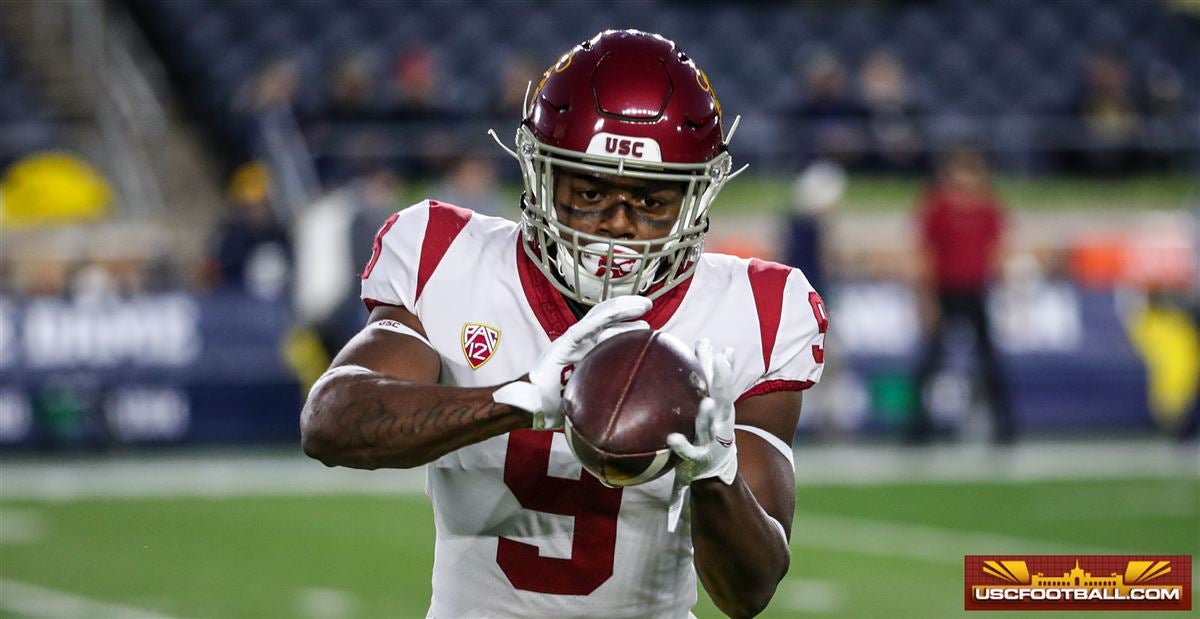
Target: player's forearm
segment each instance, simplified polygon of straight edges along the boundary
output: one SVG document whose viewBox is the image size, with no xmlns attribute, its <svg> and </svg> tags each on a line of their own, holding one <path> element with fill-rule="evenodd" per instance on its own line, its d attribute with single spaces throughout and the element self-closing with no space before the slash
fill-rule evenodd
<svg viewBox="0 0 1200 619">
<path fill-rule="evenodd" d="M 323 378 L 313 389 L 304 407 L 301 418 L 302 445 L 305 453 L 327 465 L 369 469 L 382 468 L 409 468 L 422 465 L 461 447 L 529 425 L 531 416 L 509 406 L 495 403 L 490 396 L 494 388 L 464 388 L 412 383 L 378 373 L 362 371 L 343 373 Z"/>
<path fill-rule="evenodd" d="M 731 617 L 754 616 L 765 608 L 790 565 L 790 553 L 781 531 L 757 502 L 750 490 L 739 475 L 731 486 L 714 479 L 702 480 L 691 485 L 692 533 L 697 573 L 706 590 L 720 609 Z"/>
</svg>

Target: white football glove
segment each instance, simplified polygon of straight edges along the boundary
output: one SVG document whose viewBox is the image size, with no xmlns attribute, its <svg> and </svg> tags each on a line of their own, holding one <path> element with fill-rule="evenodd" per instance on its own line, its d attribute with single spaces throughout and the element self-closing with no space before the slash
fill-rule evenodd
<svg viewBox="0 0 1200 619">
<path fill-rule="evenodd" d="M 565 367 L 579 362 L 599 343 L 617 334 L 650 327 L 644 321 L 624 322 L 648 312 L 652 305 L 651 300 L 640 296 L 619 296 L 598 304 L 550 345 L 528 373 L 528 379 L 509 383 L 493 392 L 493 401 L 527 411 L 533 415 L 533 430 L 551 430 L 563 427 L 563 414 L 561 406 L 561 393 L 566 382 Z"/>
<path fill-rule="evenodd" d="M 733 389 L 733 373 L 734 351 L 727 347 L 721 357 L 714 358 L 711 341 L 702 339 L 696 343 L 695 352 L 709 386 L 709 395 L 701 401 L 696 422 L 696 439 L 693 444 L 681 433 L 671 433 L 666 439 L 669 447 L 680 459 L 675 468 L 675 480 L 668 512 L 668 530 L 674 532 L 680 517 L 688 488 L 694 481 L 716 477 L 727 485 L 734 483 L 738 468 L 737 453 L 734 437 L 735 411 Z"/>
</svg>

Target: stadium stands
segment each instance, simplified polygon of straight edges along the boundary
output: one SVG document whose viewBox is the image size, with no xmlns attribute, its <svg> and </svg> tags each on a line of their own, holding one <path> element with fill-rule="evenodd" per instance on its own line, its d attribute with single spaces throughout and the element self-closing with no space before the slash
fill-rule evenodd
<svg viewBox="0 0 1200 619">
<path fill-rule="evenodd" d="M 1139 115 L 1160 114 L 1155 123 L 1176 139 L 1152 147 L 1169 151 L 1168 163 L 1173 171 L 1197 164 L 1197 127 L 1190 113 L 1200 108 L 1200 20 L 1163 2 L 946 0 L 914 3 L 889 2 L 854 4 L 769 2 L 735 6 L 663 0 L 619 3 L 530 1 L 495 3 L 472 0 L 393 2 L 378 0 L 332 1 L 231 0 L 227 2 L 130 0 L 139 20 L 169 64 L 178 83 L 235 161 L 254 151 L 254 99 L 265 71 L 284 62 L 295 83 L 283 96 L 308 133 L 318 154 L 340 157 L 352 127 L 340 122 L 330 131 L 330 77 L 347 58 L 361 59 L 373 78 L 385 119 L 414 121 L 403 109 L 403 59 L 415 53 L 430 53 L 439 114 L 420 116 L 422 133 L 449 124 L 460 145 L 481 141 L 481 126 L 511 127 L 513 113 L 498 114 L 489 104 L 508 63 L 525 57 L 540 61 L 605 27 L 635 27 L 667 33 L 681 43 L 713 77 L 727 110 L 755 118 L 738 152 L 762 168 L 774 154 L 789 165 L 813 155 L 801 139 L 775 145 L 764 139 L 790 127 L 784 112 L 805 97 L 798 69 L 815 53 L 830 53 L 854 72 L 875 49 L 890 49 L 907 70 L 909 90 L 925 137 L 932 148 L 966 138 L 992 145 L 1003 165 L 1037 171 L 1055 165 L 1054 153 L 1075 148 L 1088 137 L 1071 114 L 1095 55 L 1108 51 L 1128 63 L 1130 96 Z M 1147 77 L 1155 72 L 1177 82 L 1180 99 L 1168 115 L 1146 105 Z M 406 162 L 421 156 L 405 132 L 390 154 Z"/>
</svg>

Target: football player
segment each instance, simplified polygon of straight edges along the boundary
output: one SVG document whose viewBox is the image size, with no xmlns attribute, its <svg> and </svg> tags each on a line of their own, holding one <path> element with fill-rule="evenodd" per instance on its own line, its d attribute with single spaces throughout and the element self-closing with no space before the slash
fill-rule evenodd
<svg viewBox="0 0 1200 619">
<path fill-rule="evenodd" d="M 826 319 L 820 298 L 800 272 L 775 263 L 702 253 L 711 203 L 733 173 L 720 105 L 706 76 L 673 42 L 654 34 L 628 30 L 603 32 L 566 52 L 536 85 L 510 152 L 520 164 L 525 184 L 520 225 L 429 199 L 402 211 L 384 223 L 362 276 L 362 296 L 371 310 L 368 326 L 344 348 L 310 394 L 301 419 L 304 451 L 325 464 L 369 469 L 425 466 L 437 531 L 430 616 L 613 617 L 688 616 L 697 598 L 696 575 L 723 612 L 751 616 L 765 608 L 788 569 L 795 486 L 791 445 L 804 391 L 821 377 Z M 674 474 L 634 487 L 609 488 L 581 469 L 562 437 L 561 391 L 570 366 L 611 333 L 650 326 L 694 343 L 711 388 L 698 417 L 695 443 L 673 434 L 669 445 L 681 460 Z"/>
</svg>

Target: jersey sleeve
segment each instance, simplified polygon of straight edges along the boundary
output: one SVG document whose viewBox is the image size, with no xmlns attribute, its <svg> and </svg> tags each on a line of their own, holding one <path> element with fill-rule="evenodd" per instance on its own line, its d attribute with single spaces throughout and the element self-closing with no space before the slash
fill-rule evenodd
<svg viewBox="0 0 1200 619">
<path fill-rule="evenodd" d="M 419 315 L 418 306 L 422 292 L 449 249 L 472 218 L 472 211 L 449 204 L 426 200 L 399 212 L 388 219 L 381 228 L 374 241 L 371 258 L 361 274 L 363 300 L 370 307 L 377 304 L 400 305 Z"/>
<path fill-rule="evenodd" d="M 812 287 L 802 272 L 791 268 L 785 280 L 777 330 L 769 355 L 763 355 L 767 361 L 763 375 L 743 393 L 740 399 L 777 391 L 793 391 L 806 389 L 819 381 L 823 371 L 825 334 L 828 326 L 828 317 L 821 297 Z"/>
<path fill-rule="evenodd" d="M 392 215 L 385 221 L 374 238 L 371 256 L 361 274 L 361 297 L 369 308 L 379 304 L 403 306 L 411 311 L 415 310 L 415 292 L 421 249 L 429 218 L 429 202 L 421 202 Z"/>
</svg>

